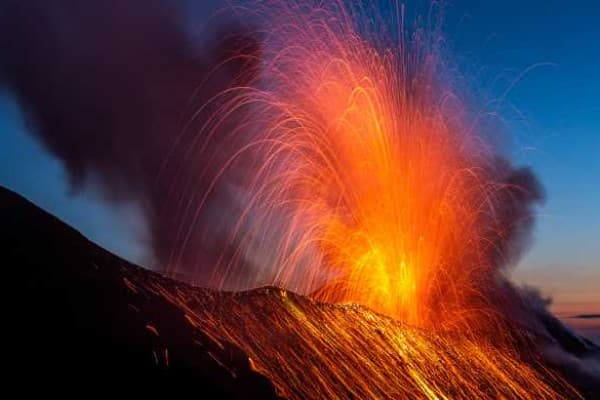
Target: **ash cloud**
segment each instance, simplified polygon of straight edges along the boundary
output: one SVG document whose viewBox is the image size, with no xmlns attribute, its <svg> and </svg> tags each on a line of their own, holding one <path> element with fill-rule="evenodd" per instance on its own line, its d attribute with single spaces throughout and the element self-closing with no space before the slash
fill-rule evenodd
<svg viewBox="0 0 600 400">
<path fill-rule="evenodd" d="M 208 27 L 202 41 L 192 41 L 184 19 L 184 3 L 164 0 L 82 2 L 75 0 L 60 0 L 49 2 L 27 2 L 7 0 L 0 4 L 0 86 L 8 89 L 17 99 L 34 134 L 50 152 L 64 162 L 73 190 L 89 184 L 98 186 L 108 201 L 134 200 L 140 202 L 148 219 L 157 263 L 165 267 L 175 259 L 183 265 L 193 265 L 197 270 L 200 260 L 209 264 L 214 256 L 208 249 L 181 247 L 182 236 L 196 238 L 201 234 L 189 221 L 196 221 L 191 203 L 209 188 L 208 160 L 199 160 L 189 156 L 190 146 L 200 141 L 193 136 L 194 123 L 183 130 L 201 104 L 233 83 L 243 83 L 240 77 L 252 61 L 230 61 L 223 69 L 212 71 L 213 66 L 242 49 L 247 53 L 258 51 L 258 42 L 231 18 L 212 23 L 207 16 L 216 9 L 213 4 L 195 5 L 194 14 Z M 210 198 L 223 204 L 233 201 L 227 192 L 213 192 Z M 223 144 L 218 137 L 209 145 L 215 146 L 215 155 Z M 202 121 L 202 111 L 193 121 Z M 205 109 L 205 114 L 215 110 Z"/>
</svg>

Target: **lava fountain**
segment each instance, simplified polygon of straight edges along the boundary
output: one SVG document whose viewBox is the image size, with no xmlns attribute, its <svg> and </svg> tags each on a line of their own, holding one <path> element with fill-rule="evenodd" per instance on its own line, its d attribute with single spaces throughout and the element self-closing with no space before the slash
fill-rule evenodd
<svg viewBox="0 0 600 400">
<path fill-rule="evenodd" d="M 356 10 L 342 1 L 323 6 L 263 1 L 252 15 L 270 29 L 258 33 L 262 46 L 259 52 L 235 52 L 227 62 L 255 59 L 234 81 L 245 85 L 233 85 L 202 106 L 213 111 L 195 134 L 194 151 L 211 164 L 200 172 L 212 181 L 195 210 L 195 218 L 210 205 L 210 193 L 220 186 L 233 186 L 243 205 L 222 231 L 227 244 L 210 280 L 218 288 L 241 288 L 270 284 L 309 294 L 322 301 L 359 303 L 381 313 L 416 326 L 455 328 L 492 315 L 489 290 L 499 275 L 497 253 L 511 239 L 505 219 L 495 215 L 501 202 L 528 188 L 506 183 L 498 172 L 500 163 L 483 136 L 473 129 L 472 114 L 447 83 L 437 33 L 415 28 L 410 36 L 404 26 L 404 7 L 396 6 L 395 31 L 384 31 L 385 23 L 371 19 L 371 27 L 360 23 Z M 220 152 L 228 154 L 215 166 L 212 142 L 226 143 Z M 248 273 L 248 263 L 262 266 L 258 273 Z"/>
<path fill-rule="evenodd" d="M 267 29 L 255 33 L 260 47 L 243 45 L 224 62 L 246 63 L 232 85 L 203 105 L 196 115 L 201 127 L 183 132 L 194 138 L 189 151 L 204 161 L 200 173 L 209 183 L 190 213 L 192 227 L 215 210 L 223 210 L 221 193 L 227 190 L 239 200 L 206 230 L 219 238 L 220 255 L 208 283 L 224 291 L 271 285 L 305 294 L 323 303 L 350 303 L 362 305 L 351 318 L 343 306 L 333 305 L 331 316 L 315 315 L 313 301 L 302 307 L 284 290 L 274 296 L 284 309 L 278 309 L 265 296 L 242 293 L 239 304 L 226 304 L 220 317 L 204 316 L 200 300 L 160 292 L 184 310 L 190 321 L 239 346 L 249 355 L 253 368 L 269 377 L 282 396 L 295 398 L 346 397 L 482 398 L 579 397 L 571 387 L 540 361 L 532 342 L 511 320 L 519 296 L 502 274 L 519 247 L 522 232 L 527 230 L 532 204 L 541 198 L 535 179 L 527 170 L 517 169 L 497 155 L 485 132 L 479 131 L 475 113 L 453 89 L 440 46 L 439 33 L 432 27 L 404 29 L 404 8 L 398 5 L 387 24 L 384 17 L 367 18 L 368 12 L 359 5 L 342 1 L 323 3 L 264 1 L 242 11 Z M 248 298 L 256 298 L 259 313 L 249 312 Z M 445 360 L 446 348 L 455 350 L 456 358 Z M 191 237 L 192 228 L 182 237 L 184 250 Z M 366 357 L 364 351 L 376 347 L 377 353 Z M 408 382 L 398 382 L 398 376 L 409 376 Z M 391 341 L 378 348 L 381 338 Z"/>
</svg>

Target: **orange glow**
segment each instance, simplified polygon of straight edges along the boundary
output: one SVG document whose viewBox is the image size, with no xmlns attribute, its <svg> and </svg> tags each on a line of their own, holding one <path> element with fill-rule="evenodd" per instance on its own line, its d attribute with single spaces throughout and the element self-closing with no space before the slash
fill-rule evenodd
<svg viewBox="0 0 600 400">
<path fill-rule="evenodd" d="M 271 284 L 297 291 L 328 302 L 357 303 L 414 325 L 453 328 L 483 313 L 480 292 L 484 275 L 492 275 L 487 250 L 494 241 L 488 221 L 485 232 L 480 226 L 483 217 L 493 213 L 490 198 L 499 187 L 485 173 L 489 159 L 484 142 L 469 129 L 464 105 L 440 82 L 441 74 L 437 50 L 420 30 L 411 41 L 402 39 L 395 47 L 385 47 L 376 40 L 368 41 L 354 29 L 352 11 L 337 3 L 326 8 L 268 2 L 268 32 L 262 32 L 264 45 L 257 70 L 247 71 L 251 84 L 226 90 L 215 103 L 221 106 L 202 133 L 205 138 L 220 134 L 228 119 L 243 116 L 239 129 L 226 133 L 234 143 L 242 134 L 250 138 L 225 164 L 215 182 L 227 174 L 228 169 L 245 162 L 253 166 L 240 183 L 244 209 L 227 235 L 235 254 L 222 258 L 222 264 L 216 268 L 212 283 L 215 287 L 236 289 Z M 243 271 L 249 261 L 267 270 L 252 274 Z M 240 276 L 251 276 L 239 284 Z"/>
<path fill-rule="evenodd" d="M 233 342 L 247 353 L 252 367 L 269 377 L 281 395 L 292 398 L 547 398 L 576 397 L 572 389 L 553 373 L 513 345 L 524 338 L 499 315 L 490 292 L 499 275 L 493 249 L 503 244 L 503 225 L 496 211 L 509 188 L 494 179 L 494 158 L 482 136 L 475 132 L 467 107 L 447 86 L 435 36 L 416 30 L 409 41 L 403 27 L 403 9 L 398 7 L 398 43 L 390 47 L 379 35 L 378 20 L 367 20 L 377 28 L 356 27 L 354 11 L 336 1 L 312 6 L 276 1 L 259 2 L 254 10 L 270 29 L 259 32 L 262 46 L 259 54 L 235 54 L 232 60 L 250 65 L 236 81 L 246 83 L 226 90 L 204 107 L 215 111 L 202 125 L 197 137 L 209 141 L 218 136 L 219 150 L 230 151 L 212 176 L 214 146 L 202 142 L 198 156 L 208 166 L 199 173 L 212 178 L 210 187 L 233 193 L 240 209 L 212 208 L 221 211 L 206 232 L 222 251 L 208 284 L 222 291 L 189 293 L 153 288 L 183 310 L 189 322 L 216 340 Z M 296 296 L 283 290 L 229 294 L 223 291 L 254 288 L 271 284 L 309 297 Z M 199 198 L 195 215 L 212 206 L 209 191 Z M 325 303 L 355 303 L 363 306 Z"/>
<path fill-rule="evenodd" d="M 362 307 L 316 303 L 304 297 L 273 288 L 267 288 L 241 293 L 212 292 L 183 285 L 173 288 L 172 283 L 158 279 L 149 280 L 144 276 L 137 283 L 149 295 L 160 295 L 182 310 L 188 323 L 218 343 L 233 343 L 246 353 L 251 368 L 269 378 L 280 396 L 292 399 L 332 399 L 349 398 L 372 399 L 538 399 L 581 399 L 576 390 L 546 367 L 533 355 L 520 356 L 512 350 L 454 335 L 439 335 L 434 332 L 416 329 L 372 312 Z M 217 360 L 225 369 L 229 360 Z"/>
<path fill-rule="evenodd" d="M 478 239 L 476 204 L 480 204 L 487 194 L 472 175 L 469 162 L 461 153 L 462 138 L 445 125 L 435 105 L 424 105 L 430 110 L 420 110 L 407 99 L 399 98 L 390 88 L 406 87 L 407 82 L 394 82 L 386 70 L 377 67 L 382 61 L 373 55 L 374 74 L 381 69 L 384 74 L 371 80 L 380 84 L 366 87 L 357 82 L 340 91 L 330 91 L 319 103 L 332 105 L 332 99 L 343 99 L 343 106 L 334 110 L 326 109 L 331 129 L 323 134 L 331 136 L 326 145 L 330 158 L 310 167 L 310 180 L 326 188 L 326 198 L 319 199 L 321 214 L 317 217 L 323 228 L 316 239 L 325 255 L 325 263 L 336 271 L 335 285 L 320 292 L 319 297 L 327 301 L 332 300 L 356 302 L 414 325 L 422 325 L 431 321 L 436 294 L 442 285 L 461 283 L 468 271 L 452 269 L 463 267 L 459 261 L 468 258 L 472 243 Z M 445 292 L 444 305 L 457 306 L 462 299 Z M 325 203 L 332 197 L 336 207 Z M 473 194 L 472 187 L 482 191 Z M 307 187 L 307 198 L 311 190 Z"/>
</svg>

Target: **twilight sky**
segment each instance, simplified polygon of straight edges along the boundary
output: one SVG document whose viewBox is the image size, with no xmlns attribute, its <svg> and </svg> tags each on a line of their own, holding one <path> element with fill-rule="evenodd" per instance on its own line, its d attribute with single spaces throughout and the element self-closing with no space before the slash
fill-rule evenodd
<svg viewBox="0 0 600 400">
<path fill-rule="evenodd" d="M 523 115 L 520 121 L 514 114 L 508 123 L 514 136 L 513 159 L 534 169 L 546 190 L 547 198 L 545 206 L 539 210 L 533 247 L 515 271 L 515 278 L 542 287 L 544 292 L 555 299 L 555 310 L 560 313 L 583 310 L 600 312 L 600 248 L 597 241 L 600 234 L 600 96 L 600 24 L 600 4 L 593 1 L 499 1 L 485 2 L 454 0 L 449 11 L 448 31 L 457 53 L 479 66 L 485 84 L 496 79 L 500 88 L 506 88 L 506 83 L 501 83 L 507 76 L 510 82 L 523 73 L 505 99 Z"/>
<path fill-rule="evenodd" d="M 512 135 L 510 153 L 517 164 L 531 165 L 547 191 L 546 205 L 540 209 L 531 250 L 515 270 L 515 280 L 534 284 L 555 299 L 555 310 L 560 313 L 587 312 L 600 313 L 600 223 L 600 26 L 600 6 L 594 1 L 575 0 L 567 3 L 558 1 L 497 1 L 456 0 L 448 2 L 445 29 L 453 56 L 473 87 L 487 97 L 502 100 L 499 111 Z M 15 190 L 78 229 L 97 243 L 130 260 L 148 265 L 152 261 L 145 245 L 145 226 L 134 204 L 108 208 L 92 192 L 70 193 L 62 164 L 46 153 L 40 144 L 29 135 L 18 106 L 9 94 L 0 90 L 0 184 Z"/>
</svg>

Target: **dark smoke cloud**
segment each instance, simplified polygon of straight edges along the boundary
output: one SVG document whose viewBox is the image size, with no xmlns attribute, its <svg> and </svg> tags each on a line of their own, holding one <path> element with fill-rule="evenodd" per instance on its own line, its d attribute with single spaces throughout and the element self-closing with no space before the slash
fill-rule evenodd
<svg viewBox="0 0 600 400">
<path fill-rule="evenodd" d="M 485 224 L 497 230 L 490 235 L 497 236 L 492 249 L 493 253 L 492 258 L 500 268 L 513 267 L 530 244 L 532 227 L 535 221 L 535 207 L 545 200 L 545 193 L 537 178 L 529 168 L 525 167 L 517 168 L 508 161 L 501 158 L 496 158 L 492 173 L 499 183 L 500 190 L 497 194 L 493 194 L 495 207 L 491 217 L 497 222 Z"/>
<path fill-rule="evenodd" d="M 199 106 L 236 80 L 252 61 L 232 61 L 206 79 L 213 66 L 242 48 L 246 54 L 258 51 L 257 41 L 229 19 L 224 24 L 209 23 L 208 14 L 215 10 L 209 5 L 195 6 L 193 11 L 208 28 L 201 47 L 198 40 L 191 42 L 184 17 L 184 2 L 154 0 L 81 2 L 77 0 L 37 1 L 9 1 L 0 3 L 0 84 L 12 92 L 22 107 L 34 134 L 66 167 L 71 185 L 75 189 L 90 184 L 98 186 L 109 201 L 134 200 L 141 203 L 149 221 L 153 247 L 158 264 L 164 267 L 175 259 L 181 264 L 198 266 L 198 259 L 211 263 L 210 256 L 197 247 L 181 250 L 182 230 L 193 237 L 201 233 L 184 224 L 192 213 L 183 200 L 192 202 L 209 187 L 206 176 L 199 173 L 208 161 L 188 157 L 189 146 L 180 143 L 194 138 L 182 133 L 182 128 Z M 212 196 L 222 203 L 229 201 L 227 193 L 216 193 Z M 202 116 L 197 116 L 194 121 L 202 121 Z M 194 132 L 193 124 L 187 131 Z"/>
</svg>

